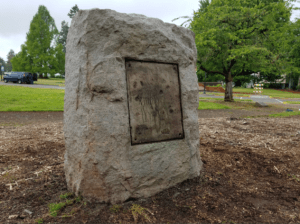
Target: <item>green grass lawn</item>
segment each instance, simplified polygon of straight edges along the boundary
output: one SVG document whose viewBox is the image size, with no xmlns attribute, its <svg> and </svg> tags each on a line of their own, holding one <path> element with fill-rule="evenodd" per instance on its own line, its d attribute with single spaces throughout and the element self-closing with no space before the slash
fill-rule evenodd
<svg viewBox="0 0 300 224">
<path fill-rule="evenodd" d="M 205 94 L 209 95 L 222 96 L 224 96 L 224 93 L 214 92 L 208 92 Z M 201 90 L 200 92 L 202 92 Z"/>
<path fill-rule="evenodd" d="M 65 86 L 65 79 L 61 78 L 51 78 L 47 79 L 38 79 L 38 81 L 35 81 L 34 84 L 49 85 L 64 86 Z"/>
<path fill-rule="evenodd" d="M 270 114 L 269 117 L 286 117 L 291 116 L 300 115 L 300 111 L 294 111 L 292 112 L 285 112 L 273 114 Z"/>
<path fill-rule="evenodd" d="M 0 86 L 0 111 L 64 111 L 64 96 L 65 90 L 49 89 L 43 89 L 23 87 L 7 86 Z"/>
<path fill-rule="evenodd" d="M 217 98 L 203 97 L 199 97 L 199 100 L 207 100 L 216 101 L 214 100 L 219 101 L 224 101 L 224 98 Z M 234 101 L 239 101 L 244 102 L 242 101 L 246 102 L 250 102 L 253 100 L 249 99 L 234 99 Z"/>
<path fill-rule="evenodd" d="M 213 110 L 222 109 L 231 109 L 231 107 L 216 103 L 210 102 L 205 102 L 199 101 L 199 103 L 198 110 L 213 109 Z"/>
<path fill-rule="evenodd" d="M 300 104 L 300 102 L 298 101 L 286 101 L 283 103 L 294 104 Z"/>
<path fill-rule="evenodd" d="M 300 94 L 296 94 L 287 92 L 279 91 L 280 90 L 267 89 L 263 89 L 262 95 L 267 95 L 271 97 L 278 98 L 300 98 Z M 254 89 L 238 87 L 234 87 L 236 88 L 233 88 L 233 91 L 245 93 L 245 94 L 249 93 L 253 93 Z"/>
</svg>

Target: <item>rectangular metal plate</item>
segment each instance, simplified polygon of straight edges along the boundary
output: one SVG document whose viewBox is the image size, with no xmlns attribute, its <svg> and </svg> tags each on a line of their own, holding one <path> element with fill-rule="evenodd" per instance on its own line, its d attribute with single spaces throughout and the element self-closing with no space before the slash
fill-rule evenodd
<svg viewBox="0 0 300 224">
<path fill-rule="evenodd" d="M 128 99 L 130 119 L 131 137 L 131 143 L 136 144 L 156 142 L 184 138 L 182 119 L 180 88 L 178 69 L 178 65 L 174 64 L 167 64 L 150 62 L 136 61 L 126 61 L 126 68 L 128 91 Z"/>
</svg>

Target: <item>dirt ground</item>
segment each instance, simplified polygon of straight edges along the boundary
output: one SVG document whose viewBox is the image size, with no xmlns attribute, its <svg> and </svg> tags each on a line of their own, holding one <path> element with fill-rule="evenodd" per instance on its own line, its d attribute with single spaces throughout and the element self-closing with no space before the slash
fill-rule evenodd
<svg viewBox="0 0 300 224">
<path fill-rule="evenodd" d="M 63 112 L 0 112 L 0 223 L 139 223 L 143 222 L 162 223 L 288 223 L 300 223 L 300 116 L 285 118 L 270 118 L 264 117 L 248 119 L 239 118 L 241 114 L 232 115 L 228 112 L 210 111 L 199 111 L 199 125 L 201 140 L 200 151 L 203 163 L 203 170 L 200 177 L 185 181 L 152 197 L 129 201 L 118 205 L 113 205 L 86 201 L 84 198 L 71 195 L 64 199 L 59 198 L 68 192 L 65 180 L 63 166 L 63 160 L 65 148 L 62 127 Z M 49 204 L 65 202 L 55 217 L 49 215 Z M 247 111 L 248 116 L 256 112 Z"/>
</svg>

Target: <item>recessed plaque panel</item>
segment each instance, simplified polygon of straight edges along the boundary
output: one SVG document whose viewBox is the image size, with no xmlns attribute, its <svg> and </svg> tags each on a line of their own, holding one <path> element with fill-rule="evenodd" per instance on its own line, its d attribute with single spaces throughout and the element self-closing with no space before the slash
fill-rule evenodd
<svg viewBox="0 0 300 224">
<path fill-rule="evenodd" d="M 137 144 L 155 142 L 184 138 L 182 122 L 182 117 L 180 89 L 178 70 L 178 65 L 174 64 L 167 64 L 150 62 L 136 61 L 126 61 L 126 67 L 128 91 L 128 98 L 130 119 L 131 137 L 132 144 Z"/>
</svg>

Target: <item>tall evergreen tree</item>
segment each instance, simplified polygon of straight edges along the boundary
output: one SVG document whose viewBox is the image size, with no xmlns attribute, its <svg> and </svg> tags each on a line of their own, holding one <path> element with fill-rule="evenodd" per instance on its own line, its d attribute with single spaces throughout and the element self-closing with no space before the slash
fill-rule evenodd
<svg viewBox="0 0 300 224">
<path fill-rule="evenodd" d="M 65 52 L 63 51 L 64 47 L 62 44 L 58 44 L 55 49 L 55 58 L 56 60 L 55 67 L 58 73 L 63 74 L 65 74 Z"/>
<path fill-rule="evenodd" d="M 68 16 L 72 19 L 79 10 L 78 6 L 77 5 L 76 3 L 75 6 L 73 6 L 68 14 Z"/>
<path fill-rule="evenodd" d="M 53 56 L 54 49 L 51 43 L 55 37 L 58 33 L 54 20 L 48 11 L 45 6 L 39 6 L 38 12 L 33 18 L 30 25 L 30 29 L 27 35 L 26 46 L 28 55 L 32 61 L 31 66 L 31 71 L 35 73 L 42 73 L 54 75 L 56 72 L 54 66 L 50 63 L 54 61 Z"/>
<path fill-rule="evenodd" d="M 0 57 L 0 61 L 1 65 L 0 67 L 3 66 L 4 66 L 4 71 L 7 71 L 7 65 L 5 61 L 2 57 Z M 0 72 L 1 74 L 1 70 Z"/>
<path fill-rule="evenodd" d="M 15 55 L 15 52 L 11 49 L 7 55 L 7 60 L 6 67 L 7 65 L 6 70 L 10 72 L 12 71 L 12 67 L 11 60 Z"/>
<path fill-rule="evenodd" d="M 61 26 L 61 30 L 58 36 L 57 41 L 58 44 L 62 44 L 63 48 L 63 52 L 66 53 L 66 44 L 67 36 L 69 28 L 68 23 L 64 21 L 62 21 Z"/>
<path fill-rule="evenodd" d="M 21 51 L 18 53 L 17 53 L 15 57 L 13 57 L 11 61 L 12 65 L 12 71 L 32 71 L 33 61 L 32 56 L 28 54 L 28 49 L 26 45 L 24 44 L 22 44 L 21 47 Z"/>
<path fill-rule="evenodd" d="M 55 25 L 55 21 L 54 21 L 46 7 L 41 5 L 38 9 L 38 12 L 34 16 L 30 24 L 30 28 L 26 38 L 26 42 L 21 47 L 21 51 L 11 60 L 13 69 L 15 71 L 29 71 L 34 73 L 47 74 L 53 75 L 61 70 L 62 65 L 57 60 L 61 60 L 62 54 L 64 57 L 63 46 L 57 42 L 58 31 Z"/>
</svg>

